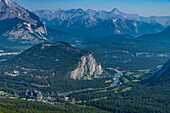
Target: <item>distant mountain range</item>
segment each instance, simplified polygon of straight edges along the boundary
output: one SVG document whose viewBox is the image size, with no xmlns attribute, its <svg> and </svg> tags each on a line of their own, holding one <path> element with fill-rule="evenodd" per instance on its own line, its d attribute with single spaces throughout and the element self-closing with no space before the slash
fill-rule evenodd
<svg viewBox="0 0 170 113">
<path fill-rule="evenodd" d="M 49 21 L 50 21 L 56 18 L 63 18 L 63 20 L 65 20 L 71 17 L 79 16 L 83 16 L 87 18 L 94 19 L 98 18 L 103 20 L 114 19 L 123 19 L 134 20 L 149 23 L 157 23 L 163 25 L 164 27 L 168 27 L 170 24 L 170 16 L 156 16 L 146 17 L 140 16 L 137 14 L 129 14 L 121 12 L 119 9 L 115 8 L 113 10 L 109 12 L 107 11 L 102 11 L 104 10 L 98 11 L 90 9 L 86 10 L 80 9 L 62 10 L 61 9 L 55 10 L 36 10 L 32 12 L 34 12 L 39 16 L 42 18 L 47 19 Z"/>
<path fill-rule="evenodd" d="M 104 33 L 121 34 L 126 34 L 135 36 L 140 35 L 151 33 L 161 32 L 164 28 L 170 25 L 170 18 L 169 16 L 165 17 L 155 17 L 157 16 L 149 17 L 143 17 L 136 14 L 127 14 L 122 12 L 115 8 L 111 11 L 110 12 L 106 11 L 98 11 L 89 9 L 89 10 L 76 9 L 66 10 L 60 10 L 62 9 L 54 10 L 38 10 L 32 11 L 40 17 L 42 21 L 46 23 L 47 26 L 53 27 L 59 29 L 66 29 L 71 30 L 74 32 L 80 32 L 84 31 L 87 32 L 100 32 Z"/>
<path fill-rule="evenodd" d="M 16 3 L 11 1 L 12 0 L 0 0 L 0 38 L 1 42 L 5 40 L 10 41 L 8 42 L 26 43 L 39 43 L 43 41 L 47 41 L 48 40 L 46 37 L 47 33 L 46 28 L 40 20 L 38 16 L 37 16 L 33 13 L 25 9 Z"/>
<path fill-rule="evenodd" d="M 72 38 L 76 34 L 77 37 L 90 37 L 90 35 L 97 37 L 101 36 L 102 37 L 118 34 L 127 34 L 133 36 L 137 36 L 145 34 L 156 33 L 162 31 L 165 27 L 169 26 L 170 17 L 142 17 L 136 14 L 128 14 L 121 12 L 116 8 L 109 12 L 105 11 L 99 11 L 88 9 L 90 10 L 85 11 L 81 9 L 61 10 L 62 9 L 54 10 L 37 10 L 33 11 L 33 13 L 22 7 L 15 2 L 13 2 L 10 0 L 1 0 L 0 3 L 0 42 L 1 45 L 6 45 L 7 43 L 12 44 L 37 44 L 41 42 L 50 42 L 58 41 L 57 38 L 62 39 L 66 38 L 67 33 L 67 37 L 73 35 Z M 45 25 L 49 27 L 46 29 Z M 65 41 L 69 39 L 65 39 Z M 37 14 L 38 16 L 34 15 Z"/>
</svg>

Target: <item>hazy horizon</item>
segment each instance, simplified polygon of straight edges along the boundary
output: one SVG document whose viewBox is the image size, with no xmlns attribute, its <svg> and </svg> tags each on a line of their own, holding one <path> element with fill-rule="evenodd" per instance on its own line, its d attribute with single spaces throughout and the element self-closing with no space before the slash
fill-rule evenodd
<svg viewBox="0 0 170 113">
<path fill-rule="evenodd" d="M 60 8 L 61 9 L 65 10 L 70 9 L 75 9 L 80 8 L 86 10 L 88 9 L 101 10 L 111 11 L 112 9 L 117 8 L 122 12 L 132 14 L 138 14 L 141 16 L 170 16 L 170 0 L 137 0 L 139 1 L 131 0 L 91 0 L 51 0 L 12 0 L 18 3 L 24 7 L 30 10 L 43 9 L 55 10 Z"/>
</svg>

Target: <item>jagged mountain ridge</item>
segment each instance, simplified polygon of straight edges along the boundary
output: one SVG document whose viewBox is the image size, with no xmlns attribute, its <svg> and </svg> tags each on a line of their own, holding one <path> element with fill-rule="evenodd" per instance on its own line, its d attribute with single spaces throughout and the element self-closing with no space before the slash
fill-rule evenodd
<svg viewBox="0 0 170 113">
<path fill-rule="evenodd" d="M 24 68 L 42 70 L 48 70 L 52 72 L 56 73 L 55 76 L 60 75 L 64 77 L 65 76 L 66 76 L 71 79 L 78 80 L 91 80 L 95 78 L 100 78 L 104 77 L 109 76 L 103 69 L 99 63 L 98 63 L 90 52 L 80 50 L 73 47 L 67 43 L 63 42 L 58 42 L 53 44 L 47 43 L 42 43 L 35 46 L 25 51 L 19 55 L 7 61 L 2 63 L 0 67 L 5 70 L 12 69 L 16 69 L 16 67 L 21 68 L 19 69 Z"/>
<path fill-rule="evenodd" d="M 54 10 L 35 10 L 34 13 L 38 15 L 46 24 L 48 26 L 54 27 L 57 28 L 70 29 L 80 31 L 78 30 L 85 31 L 92 31 L 96 32 L 103 31 L 111 32 L 114 34 L 122 34 L 137 35 L 141 35 L 149 33 L 155 33 L 163 30 L 164 28 L 162 24 L 158 22 L 148 22 L 146 21 L 144 22 L 139 15 L 135 14 L 127 14 L 122 12 L 115 8 L 111 11 L 110 12 L 106 11 L 98 11 L 89 9 L 89 10 L 76 9 L 66 10 L 60 10 L 62 9 Z"/>
<path fill-rule="evenodd" d="M 170 24 L 170 16 L 156 16 L 146 17 L 140 16 L 137 14 L 129 14 L 121 12 L 119 9 L 115 8 L 113 10 L 109 12 L 110 11 L 106 11 L 102 10 L 98 11 L 90 9 L 87 10 L 79 9 L 61 10 L 63 9 L 53 10 L 36 10 L 32 12 L 34 12 L 41 18 L 43 18 L 49 20 L 49 21 L 55 19 L 56 17 L 59 18 L 60 16 L 60 14 L 65 14 L 60 18 L 66 19 L 70 16 L 75 15 L 74 13 L 79 14 L 77 13 L 81 14 L 85 14 L 85 15 L 90 17 L 91 18 L 95 19 L 97 17 L 103 20 L 113 19 L 117 18 L 118 19 L 122 19 L 135 20 L 148 23 L 158 23 L 164 26 L 164 27 L 168 27 Z M 68 15 L 65 15 L 69 13 L 73 13 L 71 14 L 67 16 Z"/>
<path fill-rule="evenodd" d="M 10 0 L 1 0 L 0 3 L 0 21 L 1 25 L 0 30 L 4 31 L 0 33 L 1 40 L 6 40 L 21 43 L 35 43 L 33 44 L 39 43 L 45 40 L 45 41 L 49 40 L 45 37 L 47 34 L 46 28 L 40 20 L 38 16 L 37 16 L 33 13 L 25 9 L 19 5 L 15 2 L 13 2 Z M 4 29 L 5 26 L 5 28 L 9 27 L 11 29 L 6 29 L 6 31 L 2 30 Z M 14 22 L 12 21 L 15 21 L 15 25 L 13 24 L 13 27 L 10 23 Z M 4 22 L 5 20 L 5 24 Z"/>
<path fill-rule="evenodd" d="M 106 20 L 110 18 L 125 18 L 129 19 L 133 17 L 138 17 L 138 15 L 136 14 L 128 14 L 120 12 L 117 8 L 114 9 L 110 12 L 105 11 L 101 10 L 101 11 L 92 10 L 92 9 L 85 10 L 79 8 L 79 9 L 62 10 L 61 9 L 55 10 L 36 10 L 32 12 L 34 12 L 40 16 L 42 18 L 49 19 L 47 20 L 52 20 L 56 18 L 56 17 L 60 18 L 67 19 L 74 15 L 77 16 L 75 15 L 80 15 L 84 16 L 81 14 L 83 14 L 88 17 L 89 16 L 90 18 L 94 18 L 94 20 L 97 16 L 98 17 L 103 20 Z M 61 17 L 61 14 L 65 14 L 63 15 Z M 67 15 L 68 14 L 70 15 Z"/>
</svg>

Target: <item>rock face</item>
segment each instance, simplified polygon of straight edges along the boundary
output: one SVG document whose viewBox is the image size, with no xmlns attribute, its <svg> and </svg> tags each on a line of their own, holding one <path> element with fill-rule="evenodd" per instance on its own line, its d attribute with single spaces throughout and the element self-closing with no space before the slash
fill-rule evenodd
<svg viewBox="0 0 170 113">
<path fill-rule="evenodd" d="M 103 34 L 109 32 L 109 34 L 123 34 L 134 35 L 134 36 L 146 34 L 151 33 L 155 33 L 163 30 L 166 25 L 162 23 L 163 20 L 167 20 L 166 21 L 165 23 L 169 22 L 168 17 L 167 18 L 167 19 L 160 19 L 159 21 L 155 21 L 158 19 L 153 19 L 142 17 L 136 14 L 127 14 L 122 12 L 115 8 L 111 11 L 110 12 L 106 11 L 98 11 L 89 9 L 89 10 L 76 9 L 66 10 L 60 10 L 62 9 L 54 10 L 37 10 L 33 12 L 38 15 L 46 24 L 47 26 L 51 26 L 59 29 L 59 28 L 64 30 L 67 29 L 75 31 L 85 31 L 96 32 L 98 33 L 103 32 Z"/>
<path fill-rule="evenodd" d="M 2 34 L 2 38 L 3 37 L 13 42 L 19 42 L 25 44 L 23 43 L 28 43 L 37 44 L 37 43 L 45 41 L 45 40 L 47 41 L 49 40 L 45 37 L 46 33 L 45 29 L 44 28 L 46 27 L 41 26 L 34 29 L 32 26 L 29 22 L 25 22 L 17 24 L 17 26 L 13 27 L 13 29 L 6 32 Z"/>
<path fill-rule="evenodd" d="M 44 41 L 42 40 L 47 40 L 45 36 L 46 36 L 47 32 L 45 27 L 43 24 L 40 20 L 38 16 L 37 16 L 33 13 L 25 9 L 16 3 L 11 1 L 12 0 L 0 0 L 0 21 L 1 25 L 0 30 L 5 28 L 9 28 L 5 30 L 7 31 L 0 32 L 0 37 L 3 37 L 1 38 L 6 39 L 14 42 L 23 43 L 38 43 Z M 10 22 L 11 24 L 14 20 L 16 24 L 15 25 L 11 25 Z M 3 22 L 6 21 L 6 23 Z M 7 24 L 8 22 L 9 24 Z"/>
<path fill-rule="evenodd" d="M 105 72 L 104 71 L 100 64 L 96 62 L 95 58 L 91 55 L 93 54 L 88 54 L 90 55 L 86 55 L 81 57 L 81 61 L 79 62 L 78 66 L 75 70 L 71 72 L 70 78 L 74 79 L 74 80 L 78 79 L 79 80 L 83 79 L 86 80 L 91 80 L 95 78 L 101 78 L 102 76 L 102 74 L 103 76 Z"/>
<path fill-rule="evenodd" d="M 8 5 L 11 3 L 11 0 L 0 0 L 0 2 L 5 4 Z"/>
<path fill-rule="evenodd" d="M 19 5 L 15 2 L 13 2 L 10 0 L 0 0 L 0 13 L 1 11 L 0 16 L 0 20 L 9 19 L 16 18 L 16 17 L 20 19 L 24 20 L 33 24 L 36 24 L 39 20 L 39 18 L 33 13 L 25 9 Z"/>
</svg>

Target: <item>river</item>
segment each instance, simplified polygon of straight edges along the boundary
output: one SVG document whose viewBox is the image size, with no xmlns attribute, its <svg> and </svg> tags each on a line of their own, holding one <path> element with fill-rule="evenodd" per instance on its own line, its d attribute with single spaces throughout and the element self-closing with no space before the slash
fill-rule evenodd
<svg viewBox="0 0 170 113">
<path fill-rule="evenodd" d="M 114 81 L 111 87 L 115 87 L 118 83 L 120 80 L 119 78 L 120 76 L 123 72 L 119 72 L 115 75 L 114 80 Z"/>
</svg>

